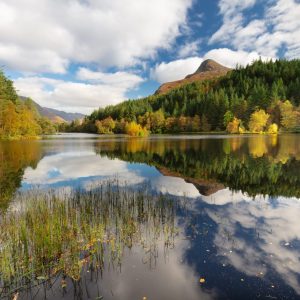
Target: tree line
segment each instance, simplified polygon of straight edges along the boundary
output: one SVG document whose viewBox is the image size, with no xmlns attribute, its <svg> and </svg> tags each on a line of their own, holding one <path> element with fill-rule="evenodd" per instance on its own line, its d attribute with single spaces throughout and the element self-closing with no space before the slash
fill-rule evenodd
<svg viewBox="0 0 300 300">
<path fill-rule="evenodd" d="M 96 132 L 101 134 L 110 133 L 126 133 L 127 124 L 134 124 L 141 131 L 153 133 L 226 131 L 233 133 L 256 132 L 266 132 L 275 133 L 279 130 L 286 131 L 300 131 L 300 60 L 282 60 L 263 62 L 259 60 L 248 66 L 235 69 L 222 78 L 191 83 L 175 89 L 166 94 L 149 96 L 141 99 L 125 101 L 117 105 L 112 105 L 96 110 L 82 122 L 74 122 L 62 129 L 72 131 Z"/>
<path fill-rule="evenodd" d="M 163 169 L 164 173 L 175 174 L 197 185 L 197 179 L 202 185 L 206 182 L 208 186 L 214 183 L 220 183 L 234 191 L 242 191 L 251 196 L 261 195 L 295 197 L 300 197 L 300 150 L 296 136 L 290 135 L 280 136 L 276 135 L 268 136 L 260 135 L 255 138 L 243 139 L 236 137 L 229 139 L 201 139 L 189 140 L 188 144 L 185 140 L 162 140 L 136 139 L 130 140 L 126 143 L 110 142 L 104 147 L 100 143 L 95 147 L 96 152 L 111 159 L 117 158 L 132 163 L 145 163 L 155 167 L 159 170 Z"/>
<path fill-rule="evenodd" d="M 50 134 L 56 132 L 56 129 L 53 123 L 48 119 L 40 115 L 34 103 L 30 98 L 22 100 L 18 97 L 12 81 L 5 76 L 4 72 L 0 69 L 0 139 L 11 139 L 32 138 L 42 134 Z"/>
</svg>

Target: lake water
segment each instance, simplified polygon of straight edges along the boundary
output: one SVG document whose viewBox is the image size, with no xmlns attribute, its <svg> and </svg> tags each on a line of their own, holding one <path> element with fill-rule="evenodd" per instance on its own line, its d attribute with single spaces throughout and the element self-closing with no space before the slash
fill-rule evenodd
<svg viewBox="0 0 300 300">
<path fill-rule="evenodd" d="M 153 251 L 145 251 L 138 243 L 126 250 L 122 258 L 121 267 L 104 269 L 98 278 L 86 276 L 82 294 L 74 296 L 74 289 L 69 285 L 64 298 L 103 299 L 157 299 L 300 299 L 300 135 L 212 136 L 185 135 L 173 136 L 154 136 L 144 139 L 127 138 L 123 136 L 99 136 L 80 134 L 65 134 L 36 141 L 0 142 L 0 205 L 2 214 L 18 206 L 15 195 L 37 189 L 44 190 L 48 189 L 67 192 L 73 189 L 92 190 L 108 179 L 117 179 L 121 186 L 136 188 L 148 186 L 154 194 L 165 194 L 185 204 L 176 209 L 175 221 L 177 232 L 170 248 L 158 239 Z M 62 297 L 61 289 L 56 285 L 45 294 L 50 299 L 58 299 Z M 24 299 L 44 299 L 44 292 L 38 290 L 34 295 L 23 293 L 20 297 Z"/>
</svg>

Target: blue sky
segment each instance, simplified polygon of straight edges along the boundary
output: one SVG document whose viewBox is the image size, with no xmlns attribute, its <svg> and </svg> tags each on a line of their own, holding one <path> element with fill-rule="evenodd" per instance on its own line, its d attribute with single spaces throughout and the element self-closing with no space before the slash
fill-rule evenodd
<svg viewBox="0 0 300 300">
<path fill-rule="evenodd" d="M 125 99 L 142 97 L 153 93 L 161 83 L 182 78 L 195 71 L 204 59 L 211 58 L 227 66 L 245 65 L 260 57 L 264 60 L 279 58 L 296 59 L 300 54 L 300 2 L 296 0 L 144 0 L 26 0 L 0 0 L 0 63 L 6 72 L 14 81 L 19 94 L 31 97 L 41 105 L 73 112 L 89 113 L 96 108 L 118 103 Z"/>
</svg>

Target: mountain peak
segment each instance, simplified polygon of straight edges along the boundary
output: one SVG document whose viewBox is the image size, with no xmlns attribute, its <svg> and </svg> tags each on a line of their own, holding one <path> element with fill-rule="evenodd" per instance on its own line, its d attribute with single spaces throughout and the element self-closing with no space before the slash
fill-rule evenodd
<svg viewBox="0 0 300 300">
<path fill-rule="evenodd" d="M 157 94 L 162 94 L 167 92 L 173 89 L 186 84 L 198 81 L 213 79 L 223 76 L 225 76 L 231 69 L 224 66 L 211 59 L 208 59 L 202 62 L 202 63 L 196 71 L 192 74 L 188 75 L 183 79 L 171 82 L 166 83 L 160 86 L 158 90 L 154 93 Z"/>
<path fill-rule="evenodd" d="M 222 65 L 211 59 L 208 59 L 202 62 L 202 63 L 195 73 L 205 72 L 212 71 L 218 71 L 222 69 L 228 69 Z"/>
</svg>

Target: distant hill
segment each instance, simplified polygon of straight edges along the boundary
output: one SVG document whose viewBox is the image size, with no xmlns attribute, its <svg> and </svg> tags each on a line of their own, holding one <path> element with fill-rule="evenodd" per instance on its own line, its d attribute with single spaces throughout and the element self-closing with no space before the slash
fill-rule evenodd
<svg viewBox="0 0 300 300">
<path fill-rule="evenodd" d="M 69 113 L 62 111 L 50 108 L 40 106 L 39 104 L 32 100 L 37 109 L 41 116 L 47 117 L 47 118 L 56 123 L 70 122 L 76 119 L 82 119 L 86 116 L 80 113 Z M 20 96 L 19 98 L 22 100 L 28 99 L 28 97 Z"/>
<path fill-rule="evenodd" d="M 190 83 L 200 81 L 211 79 L 218 78 L 227 74 L 231 69 L 221 65 L 213 60 L 209 59 L 204 61 L 196 71 L 195 73 L 188 75 L 183 79 L 175 81 L 162 84 L 159 88 L 155 93 L 156 95 L 168 93 L 171 90 Z"/>
<path fill-rule="evenodd" d="M 230 70 L 211 60 L 205 61 L 195 73 L 187 76 L 180 86 L 158 92 L 158 94 L 135 100 L 130 100 L 104 108 L 100 108 L 87 117 L 82 127 L 87 131 L 95 130 L 95 124 L 97 120 L 101 121 L 110 117 L 117 122 L 114 129 L 116 133 L 124 132 L 124 122 L 136 122 L 154 133 L 195 132 L 222 131 L 227 129 L 227 125 L 234 120 L 240 122 L 242 130 L 249 130 L 251 117 L 256 112 L 267 113 L 267 121 L 266 128 L 275 124 L 282 130 L 298 131 L 300 127 L 300 59 L 290 60 L 281 60 L 264 62 L 260 60 L 254 62 L 250 65 Z M 223 72 L 227 74 L 220 77 Z M 210 75 L 213 79 L 208 79 Z"/>
</svg>

